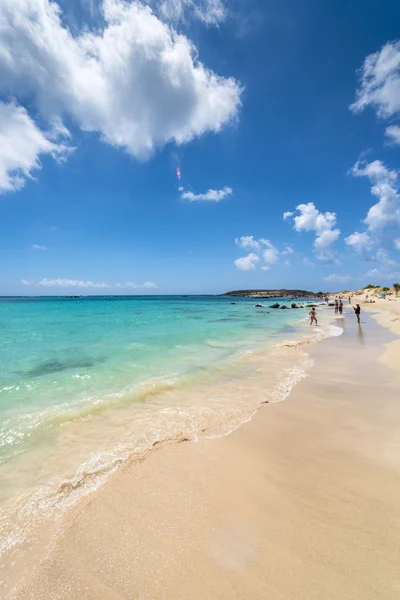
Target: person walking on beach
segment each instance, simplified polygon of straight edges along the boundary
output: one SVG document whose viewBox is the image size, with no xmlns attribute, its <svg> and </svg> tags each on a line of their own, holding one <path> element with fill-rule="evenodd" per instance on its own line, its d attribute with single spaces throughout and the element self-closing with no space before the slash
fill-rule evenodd
<svg viewBox="0 0 400 600">
<path fill-rule="evenodd" d="M 335 314 L 337 314 L 339 309 L 339 306 L 338 301 L 339 300 L 335 299 Z"/>
<path fill-rule="evenodd" d="M 343 311 L 343 304 L 342 300 L 340 300 L 338 310 L 339 308 L 339 314 L 342 315 Z"/>
<path fill-rule="evenodd" d="M 357 318 L 357 322 L 360 323 L 360 315 L 361 309 L 359 304 L 356 304 L 356 307 L 353 307 L 355 314 Z"/>
<path fill-rule="evenodd" d="M 348 299 L 349 303 L 350 305 L 351 303 L 351 297 L 350 295 Z"/>
<path fill-rule="evenodd" d="M 318 325 L 317 316 L 317 314 L 315 308 L 312 308 L 309 314 L 310 318 L 310 327 L 315 321 L 315 325 Z"/>
</svg>

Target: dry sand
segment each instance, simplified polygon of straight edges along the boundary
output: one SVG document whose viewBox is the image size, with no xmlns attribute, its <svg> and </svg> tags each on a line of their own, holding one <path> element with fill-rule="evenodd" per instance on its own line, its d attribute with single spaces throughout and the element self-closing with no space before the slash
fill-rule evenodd
<svg viewBox="0 0 400 600">
<path fill-rule="evenodd" d="M 398 600 L 400 596 L 400 371 L 389 367 L 399 365 L 399 347 L 394 334 L 363 313 L 361 328 L 357 327 L 352 309 L 345 307 L 344 335 L 321 342 L 310 350 L 315 362 L 309 378 L 301 382 L 284 402 L 263 406 L 252 420 L 225 438 L 160 445 L 142 461 L 134 460 L 123 466 L 105 485 L 70 512 L 65 519 L 64 531 L 45 561 L 30 573 L 29 584 L 15 597 L 27 600 L 96 600 L 215 600 L 303 600 Z M 387 319 L 386 325 L 398 326 L 398 321 L 382 312 L 379 320 Z M 388 342 L 386 353 L 391 358 L 384 364 L 378 360 Z"/>
</svg>

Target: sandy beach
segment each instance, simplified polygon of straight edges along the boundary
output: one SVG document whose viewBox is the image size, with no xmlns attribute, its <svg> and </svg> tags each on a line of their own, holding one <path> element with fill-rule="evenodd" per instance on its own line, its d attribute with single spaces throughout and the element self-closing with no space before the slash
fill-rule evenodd
<svg viewBox="0 0 400 600">
<path fill-rule="evenodd" d="M 128 461 L 101 487 L 66 514 L 60 535 L 37 567 L 31 555 L 26 571 L 15 575 L 23 584 L 12 598 L 42 600 L 104 600 L 255 599 L 394 600 L 400 597 L 399 557 L 400 521 L 400 438 L 399 369 L 400 301 L 384 301 L 362 306 L 362 325 L 358 328 L 352 309 L 345 305 L 344 318 L 336 320 L 344 333 L 309 347 L 314 364 L 309 377 L 298 384 L 284 402 L 264 405 L 251 420 L 226 437 L 195 442 L 176 441 L 160 445 L 146 455 Z"/>
</svg>

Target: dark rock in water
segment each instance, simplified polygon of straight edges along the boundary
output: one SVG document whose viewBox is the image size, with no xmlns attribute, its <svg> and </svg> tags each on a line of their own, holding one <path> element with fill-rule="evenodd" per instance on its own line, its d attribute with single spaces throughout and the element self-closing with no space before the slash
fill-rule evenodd
<svg viewBox="0 0 400 600">
<path fill-rule="evenodd" d="M 318 306 L 315 304 L 309 304 L 305 306 L 308 308 L 315 308 Z"/>
<path fill-rule="evenodd" d="M 232 302 L 229 304 L 233 305 L 236 305 L 236 302 Z"/>
<path fill-rule="evenodd" d="M 254 306 L 258 308 L 259 307 L 263 307 L 263 305 L 261 304 L 257 304 Z"/>
<path fill-rule="evenodd" d="M 291 306 L 292 309 L 298 309 L 299 307 L 296 303 L 292 303 Z"/>
<path fill-rule="evenodd" d="M 285 305 L 284 305 L 279 308 L 283 309 L 285 309 L 289 308 Z"/>
<path fill-rule="evenodd" d="M 280 304 L 278 303 L 276 303 L 272 305 L 271 304 L 270 308 L 275 308 L 275 309 L 280 307 Z"/>
<path fill-rule="evenodd" d="M 330 303 L 329 302 L 328 306 L 332 307 L 336 305 L 334 303 Z"/>
</svg>

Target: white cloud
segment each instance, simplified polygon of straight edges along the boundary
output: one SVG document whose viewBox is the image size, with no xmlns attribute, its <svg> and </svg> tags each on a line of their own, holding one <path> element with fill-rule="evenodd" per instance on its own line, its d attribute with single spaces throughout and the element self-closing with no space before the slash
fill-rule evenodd
<svg viewBox="0 0 400 600">
<path fill-rule="evenodd" d="M 369 55 L 365 60 L 359 74 L 359 86 L 356 93 L 356 101 L 349 107 L 355 112 L 360 112 L 369 106 L 375 108 L 378 117 L 385 118 L 400 114 L 400 39 L 386 44 L 377 52 Z"/>
<path fill-rule="evenodd" d="M 255 240 L 253 236 L 243 236 L 235 239 L 235 243 L 239 246 L 245 249 L 252 249 L 258 251 L 262 250 L 261 249 L 261 243 L 256 240 Z"/>
<path fill-rule="evenodd" d="M 378 261 L 384 266 L 387 267 L 397 266 L 397 262 L 391 259 L 387 253 L 387 252 L 380 248 L 377 252 L 375 258 Z"/>
<path fill-rule="evenodd" d="M 379 277 L 384 283 L 388 283 L 391 285 L 395 282 L 392 280 L 400 279 L 400 271 L 394 271 L 384 266 L 382 267 L 373 269 L 368 271 L 365 276 L 370 277 Z"/>
<path fill-rule="evenodd" d="M 293 216 L 294 212 L 287 211 L 283 213 L 283 219 L 286 220 L 292 216 Z"/>
<path fill-rule="evenodd" d="M 47 248 L 48 247 L 35 244 L 32 244 L 31 248 L 35 250 L 44 251 L 48 250 L 47 249 Z"/>
<path fill-rule="evenodd" d="M 396 250 L 400 250 L 400 238 L 398 238 L 394 240 L 394 247 Z"/>
<path fill-rule="evenodd" d="M 196 49 L 189 39 L 161 20 L 147 4 L 139 1 L 103 0 L 101 4 L 104 24 L 102 29 L 90 31 L 82 26 L 80 35 L 75 35 L 62 24 L 60 6 L 49 0 L 14 0 L 0 3 L 0 94 L 4 97 L 14 97 L 22 101 L 28 98 L 33 108 L 45 122 L 51 122 L 67 116 L 84 131 L 97 133 L 103 141 L 125 151 L 139 159 L 148 158 L 155 149 L 171 142 L 183 144 L 207 132 L 219 132 L 224 125 L 236 118 L 240 105 L 241 87 L 235 79 L 219 76 L 204 66 L 197 57 Z M 36 156 L 40 152 L 55 154 L 58 150 L 31 120 L 29 124 L 34 140 L 34 149 L 23 164 L 25 176 L 38 165 Z M 3 189 L 21 187 L 21 181 L 17 176 L 5 177 L 3 167 Z M 7 168 L 6 173 L 22 167 L 18 163 Z M 216 1 L 208 3 L 217 7 Z"/>
<path fill-rule="evenodd" d="M 7 104 L 0 101 L 0 193 L 15 191 L 23 188 L 26 178 L 33 179 L 32 172 L 41 168 L 40 156 L 48 155 L 59 161 L 63 160 L 72 149 L 61 143 L 56 143 L 62 134 L 62 130 L 51 130 L 47 132 L 41 131 L 30 117 L 25 109 L 12 103 Z M 1 40 L 0 42 L 0 65 L 1 63 Z M 0 8 L 0 23 L 1 21 L 1 6 Z"/>
<path fill-rule="evenodd" d="M 283 264 L 285 267 L 290 267 L 291 265 L 290 261 L 289 260 L 285 260 Z"/>
<path fill-rule="evenodd" d="M 324 276 L 324 281 L 334 283 L 344 283 L 352 279 L 350 275 L 343 275 L 331 274 L 325 277 Z"/>
<path fill-rule="evenodd" d="M 301 204 L 296 207 L 297 215 L 293 217 L 294 228 L 297 232 L 306 231 L 312 231 L 316 233 L 314 244 L 316 257 L 320 260 L 330 262 L 337 262 L 334 254 L 330 247 L 336 242 L 340 235 L 340 230 L 335 228 L 336 222 L 336 214 L 332 212 L 321 213 L 315 206 L 313 202 L 305 204 Z M 284 218 L 288 218 L 288 213 L 284 213 Z M 296 213 L 291 213 L 291 216 Z"/>
<path fill-rule="evenodd" d="M 58 279 L 41 279 L 35 283 L 42 287 L 65 287 L 88 288 L 110 288 L 109 284 L 104 282 L 96 283 L 91 281 L 79 280 L 75 280 L 56 278 Z"/>
<path fill-rule="evenodd" d="M 186 12 L 189 11 L 190 16 L 193 16 L 199 19 L 207 25 L 217 25 L 225 19 L 226 15 L 226 11 L 221 0 L 199 0 L 195 1 L 193 0 L 161 0 L 158 7 L 159 12 L 162 17 L 170 21 L 176 21 L 183 20 Z"/>
<path fill-rule="evenodd" d="M 262 257 L 266 264 L 274 264 L 278 261 L 279 257 L 279 252 L 276 247 L 273 246 L 268 240 L 264 240 L 264 242 L 267 246 L 266 251 L 265 249 L 262 253 Z"/>
<path fill-rule="evenodd" d="M 326 248 L 332 245 L 338 239 L 340 234 L 340 230 L 336 229 L 332 230 L 328 229 L 324 231 L 317 235 L 315 240 L 314 245 L 317 251 L 323 252 Z"/>
<path fill-rule="evenodd" d="M 142 284 L 139 284 L 131 282 L 127 282 L 122 284 L 116 284 L 116 287 L 124 289 L 129 289 L 127 288 L 136 289 L 157 289 L 158 286 L 155 283 L 148 281 Z"/>
<path fill-rule="evenodd" d="M 400 127 L 396 125 L 393 125 L 386 128 L 385 132 L 388 137 L 390 142 L 394 144 L 399 144 L 400 146 Z"/>
<path fill-rule="evenodd" d="M 260 257 L 257 254 L 253 253 L 249 253 L 247 256 L 239 258 L 234 261 L 237 268 L 241 270 L 253 270 L 256 268 L 256 264 L 260 261 Z"/>
<path fill-rule="evenodd" d="M 100 282 L 98 283 L 86 280 L 77 280 L 57 278 L 55 279 L 48 279 L 44 278 L 37 281 L 33 281 L 22 279 L 21 282 L 27 286 L 38 286 L 52 288 L 52 287 L 77 288 L 113 288 L 113 287 L 125 289 L 131 288 L 134 289 L 155 289 L 158 287 L 155 283 L 148 281 L 142 284 L 138 284 L 131 282 L 127 282 L 122 284 L 118 283 L 114 285 L 104 282 Z"/>
<path fill-rule="evenodd" d="M 397 185 L 397 172 L 387 168 L 380 160 L 376 160 L 370 163 L 363 161 L 358 161 L 354 166 L 352 170 L 353 175 L 359 177 L 364 176 L 368 178 L 372 184 L 371 193 L 378 198 L 378 202 L 369 209 L 367 216 L 364 221 L 370 231 L 383 230 L 386 226 L 400 225 L 400 198 Z"/>
<path fill-rule="evenodd" d="M 336 223 L 336 214 L 331 212 L 321 213 L 311 201 L 310 203 L 297 205 L 296 209 L 300 214 L 294 217 L 294 229 L 299 232 L 302 231 L 314 231 L 320 234 L 327 230 L 331 229 Z"/>
<path fill-rule="evenodd" d="M 191 202 L 198 201 L 213 201 L 218 202 L 230 195 L 232 195 L 233 191 L 232 188 L 225 186 L 222 190 L 217 190 L 209 189 L 206 193 L 196 194 L 192 192 L 186 192 L 182 193 L 182 199 L 186 199 Z"/>
<path fill-rule="evenodd" d="M 270 241 L 264 238 L 255 239 L 254 236 L 244 236 L 235 239 L 235 243 L 240 247 L 246 250 L 251 250 L 250 255 L 237 259 L 234 264 L 240 269 L 245 270 L 255 269 L 258 264 L 262 270 L 270 270 L 271 266 L 277 263 L 281 255 L 285 255 L 293 253 L 293 250 L 288 246 L 286 246 L 284 251 L 280 252 Z"/>
<path fill-rule="evenodd" d="M 400 197 L 398 185 L 398 175 L 397 171 L 390 169 L 379 159 L 368 163 L 364 160 L 360 160 L 352 168 L 352 174 L 357 177 L 367 177 L 371 184 L 371 194 L 378 198 L 377 202 L 370 207 L 364 222 L 368 231 L 361 232 L 356 231 L 345 239 L 346 244 L 354 248 L 364 259 L 378 261 L 388 266 L 390 259 L 381 247 L 374 254 L 373 249 L 382 243 L 387 247 L 391 246 L 396 249 L 396 241 L 400 224 Z"/>
<path fill-rule="evenodd" d="M 371 249 L 372 245 L 372 240 L 370 236 L 367 232 L 362 232 L 360 233 L 356 231 L 345 239 L 345 243 L 350 246 L 354 248 L 357 253 L 363 254 Z"/>
</svg>

